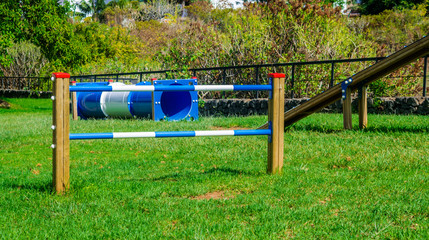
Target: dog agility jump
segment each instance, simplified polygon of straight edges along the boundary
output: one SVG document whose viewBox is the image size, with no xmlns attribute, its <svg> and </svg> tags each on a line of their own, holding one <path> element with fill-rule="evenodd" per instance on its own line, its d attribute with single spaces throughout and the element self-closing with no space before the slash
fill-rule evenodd
<svg viewBox="0 0 429 240">
<path fill-rule="evenodd" d="M 53 184 L 54 188 L 57 193 L 62 193 L 69 188 L 70 168 L 69 162 L 70 144 L 70 140 L 104 139 L 125 138 L 139 138 L 192 137 L 215 136 L 237 136 L 268 135 L 267 171 L 269 173 L 280 173 L 283 166 L 284 126 L 283 116 L 284 108 L 284 92 L 285 74 L 279 73 L 275 73 L 267 74 L 271 84 L 265 85 L 132 85 L 128 86 L 120 85 L 91 87 L 81 86 L 70 86 L 70 75 L 66 73 L 54 73 L 51 79 L 54 83 L 53 94 L 52 98 L 53 102 L 53 142 L 51 146 L 53 150 Z M 150 92 L 155 93 L 161 91 L 167 93 L 171 92 L 194 91 L 265 91 L 270 91 L 268 103 L 268 121 L 269 125 L 267 129 L 239 130 L 192 131 L 150 132 L 122 132 L 100 133 L 69 133 L 70 117 L 70 92 L 122 92 L 126 91 L 137 92 Z"/>
</svg>

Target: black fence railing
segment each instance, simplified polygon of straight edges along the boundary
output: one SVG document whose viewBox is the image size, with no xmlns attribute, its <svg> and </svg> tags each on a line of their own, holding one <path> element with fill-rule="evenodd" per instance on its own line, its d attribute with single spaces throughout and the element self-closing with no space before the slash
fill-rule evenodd
<svg viewBox="0 0 429 240">
<path fill-rule="evenodd" d="M 268 84 L 266 76 L 270 72 L 281 72 L 286 73 L 287 78 L 285 88 L 286 97 L 294 98 L 297 97 L 309 97 L 326 90 L 353 74 L 384 58 L 385 57 L 376 57 L 374 58 L 348 59 L 302 62 L 268 64 L 202 68 L 175 70 L 166 70 L 135 72 L 72 76 L 72 80 L 79 82 L 100 82 L 111 80 L 118 82 L 129 83 L 134 84 L 143 81 L 149 81 L 153 78 L 162 79 L 188 78 L 194 76 L 198 78 L 198 84 Z M 0 89 L 7 89 L 8 87 L 12 89 L 23 90 L 27 89 L 36 91 L 51 90 L 52 84 L 48 78 L 36 78 L 0 77 Z M 428 56 L 423 58 L 422 68 L 421 74 L 415 75 L 416 71 L 405 72 L 401 74 L 387 76 L 386 78 L 399 78 L 418 83 L 422 82 L 418 89 L 422 88 L 422 96 L 426 96 L 427 88 L 427 60 Z M 199 92 L 201 98 L 252 98 L 267 97 L 265 92 Z"/>
<path fill-rule="evenodd" d="M 8 77 L 0 76 L 0 90 L 4 89 L 7 90 L 19 90 L 40 91 L 51 91 L 52 89 L 52 82 L 50 81 L 50 77 Z"/>
</svg>

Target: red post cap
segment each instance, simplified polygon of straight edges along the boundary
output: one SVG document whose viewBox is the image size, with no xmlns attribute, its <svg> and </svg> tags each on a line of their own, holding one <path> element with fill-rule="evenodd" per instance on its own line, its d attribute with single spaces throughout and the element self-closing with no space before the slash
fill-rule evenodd
<svg viewBox="0 0 429 240">
<path fill-rule="evenodd" d="M 197 77 L 193 76 L 195 77 L 191 77 L 191 79 L 197 79 Z"/>
<path fill-rule="evenodd" d="M 71 81 L 71 84 L 75 84 L 77 82 L 75 81 Z"/>
<path fill-rule="evenodd" d="M 70 74 L 66 73 L 53 73 L 53 76 L 56 78 L 70 78 Z"/>
<path fill-rule="evenodd" d="M 158 79 L 156 78 L 152 78 L 151 81 L 156 81 Z"/>
<path fill-rule="evenodd" d="M 108 82 L 114 82 L 114 80 L 110 79 L 109 78 Z"/>
<path fill-rule="evenodd" d="M 285 78 L 285 74 L 283 73 L 270 73 L 269 72 L 268 77 L 273 78 Z"/>
</svg>

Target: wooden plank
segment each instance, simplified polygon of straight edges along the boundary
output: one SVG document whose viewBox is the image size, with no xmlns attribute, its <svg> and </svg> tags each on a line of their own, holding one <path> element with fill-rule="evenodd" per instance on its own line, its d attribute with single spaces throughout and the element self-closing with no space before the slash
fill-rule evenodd
<svg viewBox="0 0 429 240">
<path fill-rule="evenodd" d="M 358 95 L 359 97 L 358 102 L 359 120 L 359 128 L 362 129 L 366 128 L 367 126 L 367 86 L 362 86 L 358 88 L 359 93 Z"/>
<path fill-rule="evenodd" d="M 370 67 L 363 70 L 352 76 L 353 82 L 349 86 L 353 92 L 358 86 L 367 84 L 384 76 L 416 59 L 424 56 L 429 53 L 429 37 L 426 37 L 418 41 L 382 60 Z M 313 113 L 333 103 L 341 98 L 341 86 L 339 84 L 314 97 L 308 101 L 285 113 L 284 114 L 284 123 L 286 127 Z M 258 128 L 261 129 L 266 129 L 269 124 L 265 124 Z"/>
<path fill-rule="evenodd" d="M 352 109 L 351 90 L 352 89 L 348 88 L 346 90 L 346 99 L 343 99 L 343 125 L 345 130 L 349 130 L 352 129 Z"/>
</svg>

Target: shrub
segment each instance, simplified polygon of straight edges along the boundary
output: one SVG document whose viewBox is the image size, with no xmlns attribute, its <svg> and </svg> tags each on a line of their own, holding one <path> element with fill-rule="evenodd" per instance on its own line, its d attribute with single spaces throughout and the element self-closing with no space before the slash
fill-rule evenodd
<svg viewBox="0 0 429 240">
<path fill-rule="evenodd" d="M 41 69 L 49 62 L 42 53 L 40 48 L 31 43 L 27 41 L 16 43 L 6 49 L 6 51 L 11 60 L 10 64 L 6 65 L 0 64 L 0 67 L 3 72 L 5 76 L 18 76 L 22 77 L 31 76 L 39 76 Z"/>
</svg>

